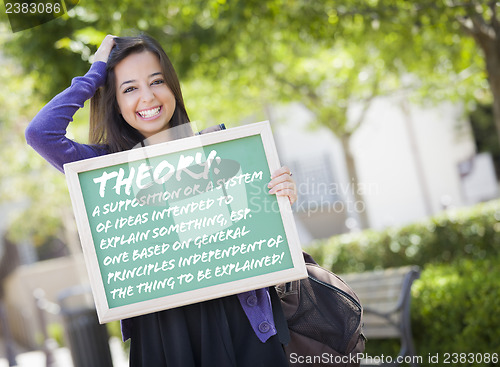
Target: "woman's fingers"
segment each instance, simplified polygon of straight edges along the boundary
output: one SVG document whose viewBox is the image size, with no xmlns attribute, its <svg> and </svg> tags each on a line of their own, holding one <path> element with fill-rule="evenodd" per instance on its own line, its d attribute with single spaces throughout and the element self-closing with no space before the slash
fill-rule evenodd
<svg viewBox="0 0 500 367">
<path fill-rule="evenodd" d="M 294 186 L 294 182 L 291 178 L 289 174 L 283 174 L 278 176 L 277 176 L 270 181 L 268 185 L 269 190 L 270 188 L 270 193 L 273 194 L 280 189 L 287 188 L 293 188 Z"/>
<path fill-rule="evenodd" d="M 107 62 L 110 53 L 115 44 L 114 38 L 117 37 L 112 35 L 107 35 L 102 42 L 95 54 L 93 62 L 101 61 L 106 62 Z"/>
<path fill-rule="evenodd" d="M 284 166 L 274 172 L 271 177 L 272 178 L 268 185 L 270 195 L 271 194 L 275 194 L 278 196 L 288 196 L 290 203 L 293 204 L 297 199 L 297 190 L 295 182 L 292 178 L 292 175 L 288 167 Z"/>
<path fill-rule="evenodd" d="M 271 176 L 272 179 L 276 177 L 284 174 L 288 174 L 291 178 L 292 175 L 290 169 L 286 166 L 282 166 L 282 167 L 274 171 Z"/>
</svg>

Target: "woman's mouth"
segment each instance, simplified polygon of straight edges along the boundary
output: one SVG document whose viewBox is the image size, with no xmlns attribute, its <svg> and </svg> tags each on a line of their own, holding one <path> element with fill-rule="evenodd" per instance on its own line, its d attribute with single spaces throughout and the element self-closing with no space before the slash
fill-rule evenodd
<svg viewBox="0 0 500 367">
<path fill-rule="evenodd" d="M 137 111 L 137 114 L 143 119 L 148 120 L 156 118 L 160 113 L 161 111 L 161 106 L 158 106 L 153 108 L 139 111 Z"/>
</svg>

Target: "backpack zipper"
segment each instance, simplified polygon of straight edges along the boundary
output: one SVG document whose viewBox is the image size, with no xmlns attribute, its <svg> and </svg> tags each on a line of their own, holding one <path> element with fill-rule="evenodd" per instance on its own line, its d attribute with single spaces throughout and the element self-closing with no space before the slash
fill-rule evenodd
<svg viewBox="0 0 500 367">
<path fill-rule="evenodd" d="M 309 278 L 314 281 L 327 287 L 339 293 L 347 298 L 351 301 L 358 307 L 361 312 L 362 308 L 362 307 L 360 303 L 348 293 L 340 289 L 339 288 L 325 282 L 315 278 L 309 274 Z"/>
</svg>

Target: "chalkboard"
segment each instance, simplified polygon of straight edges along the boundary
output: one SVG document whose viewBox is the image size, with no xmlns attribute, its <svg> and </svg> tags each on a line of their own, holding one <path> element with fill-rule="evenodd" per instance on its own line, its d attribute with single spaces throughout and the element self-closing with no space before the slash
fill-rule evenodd
<svg viewBox="0 0 500 367">
<path fill-rule="evenodd" d="M 98 315 L 101 323 L 239 293 L 305 277 L 306 271 L 288 198 L 269 194 L 267 186 L 271 173 L 280 166 L 269 123 L 262 122 L 217 132 L 194 136 L 66 164 L 64 168 Z"/>
</svg>

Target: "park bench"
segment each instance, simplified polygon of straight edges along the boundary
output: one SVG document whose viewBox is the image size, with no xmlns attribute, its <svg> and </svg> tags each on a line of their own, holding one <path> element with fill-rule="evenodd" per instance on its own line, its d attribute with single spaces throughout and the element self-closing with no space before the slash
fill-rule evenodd
<svg viewBox="0 0 500 367">
<path fill-rule="evenodd" d="M 395 361 L 403 360 L 413 367 L 418 365 L 419 360 L 415 353 L 411 329 L 410 311 L 411 297 L 411 287 L 414 281 L 420 277 L 420 269 L 415 266 L 404 267 L 340 275 L 343 280 L 355 291 L 359 298 L 363 307 L 363 332 L 367 339 L 382 339 L 399 338 L 401 345 L 398 357 L 392 357 L 392 365 L 400 365 Z M 374 358 L 366 358 L 362 365 L 372 365 L 376 362 L 387 362 L 388 360 L 381 361 L 379 356 L 370 356 Z"/>
</svg>

